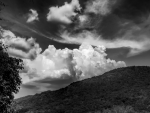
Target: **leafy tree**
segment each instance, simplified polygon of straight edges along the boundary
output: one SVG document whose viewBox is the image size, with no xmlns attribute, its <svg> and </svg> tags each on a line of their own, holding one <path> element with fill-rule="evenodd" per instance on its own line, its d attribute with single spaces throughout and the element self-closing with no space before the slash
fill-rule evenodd
<svg viewBox="0 0 150 113">
<path fill-rule="evenodd" d="M 11 111 L 11 105 L 13 101 L 14 97 L 14 93 L 17 93 L 19 90 L 21 83 L 21 79 L 19 75 L 19 70 L 22 70 L 23 68 L 23 63 L 21 59 L 14 58 L 9 56 L 7 52 L 7 48 L 1 43 L 0 44 L 0 113 L 10 113 Z"/>
<path fill-rule="evenodd" d="M 13 102 L 14 98 L 14 93 L 17 93 L 19 90 L 21 83 L 21 79 L 19 75 L 19 70 L 22 70 L 23 68 L 23 61 L 20 59 L 14 58 L 9 56 L 7 52 L 7 47 L 5 46 L 0 42 L 0 113 L 12 113 L 13 111 L 12 106 L 11 106 Z M 4 3 L 0 1 L 0 12 L 5 5 Z M 2 38 L 0 35 L 0 39 Z M 1 17 L 0 19 L 1 21 Z"/>
</svg>

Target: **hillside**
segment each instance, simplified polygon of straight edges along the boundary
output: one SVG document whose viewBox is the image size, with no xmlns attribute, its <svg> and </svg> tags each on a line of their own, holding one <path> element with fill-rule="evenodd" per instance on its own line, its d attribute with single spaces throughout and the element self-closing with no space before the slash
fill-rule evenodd
<svg viewBox="0 0 150 113">
<path fill-rule="evenodd" d="M 123 106 L 120 108 L 125 108 L 129 106 L 130 107 L 139 113 L 148 113 L 150 110 L 150 67 L 138 67 L 132 66 L 134 67 L 128 67 L 116 69 L 106 73 L 100 76 L 95 77 L 73 83 L 66 87 L 56 91 L 50 91 L 42 92 L 41 94 L 37 94 L 33 96 L 29 96 L 18 99 L 16 101 L 15 105 L 14 105 L 18 112 L 16 113 L 105 113 L 99 111 L 103 111 L 107 109 L 113 109 L 118 106 Z M 104 112 L 107 113 L 126 113 L 124 112 Z M 95 112 L 98 111 L 100 112 Z M 129 112 L 132 113 L 134 112 Z"/>
</svg>

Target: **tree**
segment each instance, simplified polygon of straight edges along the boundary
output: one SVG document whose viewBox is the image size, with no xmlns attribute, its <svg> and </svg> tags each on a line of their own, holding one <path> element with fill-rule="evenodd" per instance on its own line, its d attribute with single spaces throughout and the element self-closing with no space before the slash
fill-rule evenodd
<svg viewBox="0 0 150 113">
<path fill-rule="evenodd" d="M 19 75 L 19 71 L 23 69 L 23 61 L 20 59 L 14 58 L 9 56 L 7 52 L 7 47 L 5 46 L 0 42 L 0 113 L 10 113 L 12 112 L 11 107 L 12 109 L 11 105 L 14 99 L 14 93 L 17 93 L 19 91 L 21 83 L 21 79 Z M 5 6 L 5 4 L 4 3 L 0 1 L 0 11 L 1 11 L 3 6 Z M 0 39 L 2 38 L 0 35 Z M 1 21 L 1 17 L 0 19 Z"/>
<path fill-rule="evenodd" d="M 7 52 L 7 49 L 1 42 L 0 47 L 0 113 L 10 113 L 10 111 L 11 105 L 14 99 L 14 93 L 17 93 L 19 90 L 21 83 L 21 79 L 19 75 L 19 71 L 23 69 L 23 61 L 20 59 L 14 58 L 9 56 Z"/>
</svg>

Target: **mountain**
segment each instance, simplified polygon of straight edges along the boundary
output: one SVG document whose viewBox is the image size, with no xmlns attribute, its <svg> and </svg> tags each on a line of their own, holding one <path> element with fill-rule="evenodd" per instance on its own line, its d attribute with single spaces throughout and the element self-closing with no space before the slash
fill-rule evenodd
<svg viewBox="0 0 150 113">
<path fill-rule="evenodd" d="M 56 91 L 48 91 L 37 94 L 33 96 L 29 96 L 18 99 L 15 100 L 14 108 L 17 110 L 17 113 L 150 113 L 150 67 L 142 66 L 133 66 L 131 67 L 119 68 L 105 73 L 105 74 L 98 76 L 73 83 L 66 87 Z M 124 112 L 127 111 L 129 112 Z"/>
</svg>

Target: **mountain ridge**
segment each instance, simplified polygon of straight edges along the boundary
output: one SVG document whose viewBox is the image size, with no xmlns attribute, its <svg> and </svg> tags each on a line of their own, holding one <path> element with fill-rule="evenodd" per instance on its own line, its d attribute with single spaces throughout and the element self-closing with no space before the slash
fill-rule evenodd
<svg viewBox="0 0 150 113">
<path fill-rule="evenodd" d="M 130 105 L 131 106 L 138 111 L 144 110 L 146 111 L 150 111 L 149 104 L 150 106 L 150 95 L 150 67 L 146 66 L 130 66 L 132 67 L 128 67 L 115 69 L 105 73 L 102 75 L 90 78 L 72 83 L 68 86 L 59 90 L 55 91 L 48 91 L 37 94 L 33 96 L 23 97 L 25 98 L 16 99 L 14 106 L 14 107 L 18 112 L 16 113 L 27 113 L 31 112 L 36 113 L 84 113 L 97 111 L 112 108 L 113 106 L 120 105 L 126 106 Z"/>
</svg>

